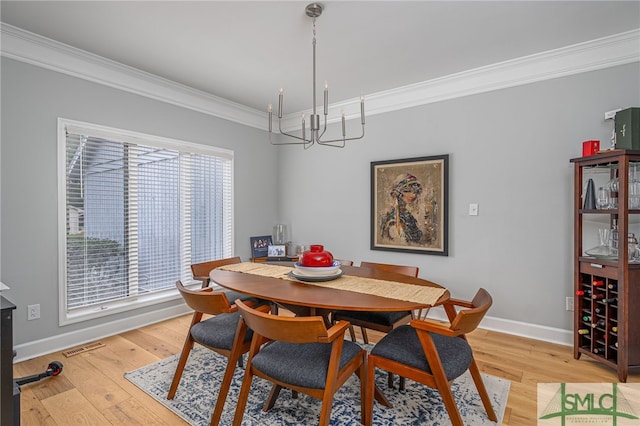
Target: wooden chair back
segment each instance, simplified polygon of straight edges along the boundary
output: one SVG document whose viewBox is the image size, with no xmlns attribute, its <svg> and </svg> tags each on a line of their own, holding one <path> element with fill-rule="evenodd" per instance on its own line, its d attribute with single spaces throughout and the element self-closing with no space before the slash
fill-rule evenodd
<svg viewBox="0 0 640 426">
<path fill-rule="evenodd" d="M 230 305 L 225 293 L 213 291 L 211 287 L 195 290 L 186 289 L 179 279 L 175 284 L 178 289 L 186 304 L 196 312 L 214 315 L 233 312 L 238 309 Z"/>
<path fill-rule="evenodd" d="M 306 343 L 323 342 L 327 344 L 329 335 L 322 316 L 302 317 L 294 317 L 271 315 L 251 308 L 241 301 L 236 299 L 235 303 L 238 308 L 245 323 L 256 333 L 270 340 L 281 341 L 291 343 Z"/>
<path fill-rule="evenodd" d="M 422 310 L 416 313 L 412 312 L 407 312 L 406 316 L 400 319 L 394 324 L 390 326 L 385 323 L 377 323 L 368 319 L 368 313 L 349 311 L 338 311 L 334 313 L 334 317 L 339 320 L 340 319 L 351 322 L 349 330 L 352 341 L 356 341 L 354 326 L 360 327 L 364 343 L 369 343 L 369 340 L 366 329 L 371 329 L 384 332 L 388 332 L 397 325 L 407 323 L 409 319 L 422 316 Z M 360 267 L 379 270 L 386 272 L 391 272 L 414 277 L 418 277 L 419 267 L 361 261 Z"/>
<path fill-rule="evenodd" d="M 212 270 L 218 267 L 226 265 L 231 264 L 241 263 L 241 258 L 238 256 L 234 257 L 215 260 L 193 264 L 191 264 L 192 275 L 194 279 L 202 281 L 202 287 L 208 287 L 210 281 L 209 274 Z"/>
<path fill-rule="evenodd" d="M 372 269 L 375 269 L 387 272 L 392 272 L 410 276 L 417 277 L 419 272 L 419 267 L 379 263 L 363 261 L 360 263 L 360 267 L 364 267 Z"/>
<path fill-rule="evenodd" d="M 251 346 L 242 386 L 238 398 L 233 426 L 241 426 L 253 375 L 271 381 L 274 385 L 263 407 L 264 412 L 273 407 L 281 389 L 288 388 L 293 392 L 302 392 L 322 401 L 319 426 L 329 426 L 334 393 L 355 373 L 359 376 L 361 383 L 361 401 L 364 401 L 366 380 L 365 371 L 365 362 L 366 352 L 355 344 L 344 340 L 344 335 L 350 323 L 341 321 L 327 329 L 324 320 L 321 316 L 303 317 L 278 316 L 252 308 L 238 299 L 234 302 L 240 313 L 243 323 L 253 331 Z M 317 352 L 316 343 L 332 344 L 327 363 L 311 364 L 305 361 L 303 369 L 298 364 L 293 377 L 283 373 L 281 368 L 271 368 L 292 360 L 285 360 L 289 349 L 282 353 L 282 348 L 291 348 L 282 344 L 310 344 L 302 353 Z M 317 377 L 319 369 L 325 369 L 326 376 L 322 385 L 314 380 L 309 381 L 310 385 L 297 383 L 291 378 L 303 373 L 315 371 L 310 377 Z M 264 350 L 266 358 L 261 359 L 263 368 L 259 369 L 254 366 L 253 360 L 261 356 L 261 349 L 271 347 L 271 351 Z M 341 366 L 343 349 L 347 345 L 350 353 L 348 361 Z M 366 423 L 364 405 L 361 407 L 361 422 Z M 263 345 L 267 341 L 271 341 L 272 346 Z M 306 359 L 303 355 L 297 360 Z"/>
<path fill-rule="evenodd" d="M 488 292 L 481 287 L 474 297 L 471 303 L 472 307 L 466 309 L 460 310 L 451 322 L 450 329 L 458 334 L 465 334 L 471 332 L 477 328 L 491 306 L 492 304 L 492 298 Z"/>
</svg>

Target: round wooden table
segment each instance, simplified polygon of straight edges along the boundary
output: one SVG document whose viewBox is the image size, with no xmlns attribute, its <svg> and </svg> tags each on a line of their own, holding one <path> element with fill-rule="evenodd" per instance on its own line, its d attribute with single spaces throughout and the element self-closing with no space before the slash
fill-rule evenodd
<svg viewBox="0 0 640 426">
<path fill-rule="evenodd" d="M 388 298 L 379 296 L 318 286 L 314 284 L 262 276 L 245 273 L 215 269 L 210 272 L 211 281 L 225 288 L 262 299 L 269 300 L 287 308 L 297 315 L 324 315 L 328 312 L 339 310 L 368 311 L 401 311 L 426 309 L 443 303 L 451 297 L 447 289 L 434 305 Z M 350 266 L 342 266 L 345 275 L 441 288 L 438 284 L 420 278 L 366 268 Z M 289 264 L 278 263 L 282 265 L 292 266 Z"/>
</svg>

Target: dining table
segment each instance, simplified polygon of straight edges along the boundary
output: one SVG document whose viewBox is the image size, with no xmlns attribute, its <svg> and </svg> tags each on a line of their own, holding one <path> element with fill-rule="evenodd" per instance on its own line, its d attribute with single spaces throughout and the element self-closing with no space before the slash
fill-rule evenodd
<svg viewBox="0 0 640 426">
<path fill-rule="evenodd" d="M 308 281 L 292 273 L 295 267 L 293 262 L 254 263 L 250 261 L 218 267 L 210 272 L 210 280 L 221 287 L 261 299 L 267 300 L 290 311 L 297 316 L 322 316 L 329 328 L 331 312 L 339 310 L 368 311 L 422 311 L 444 303 L 451 297 L 447 289 L 436 283 L 421 278 L 369 268 L 342 265 L 340 276 L 330 280 L 317 280 L 313 278 Z M 386 406 L 392 406 L 376 385 L 374 398 Z"/>
<path fill-rule="evenodd" d="M 295 267 L 292 262 L 252 263 L 246 262 L 222 266 L 209 272 L 211 281 L 224 288 L 255 297 L 273 302 L 289 310 L 296 315 L 319 315 L 326 316 L 334 311 L 341 310 L 364 311 L 407 311 L 424 310 L 442 304 L 448 300 L 450 295 L 447 289 L 436 283 L 420 278 L 363 267 L 341 265 L 342 275 L 335 279 L 324 281 L 305 281 L 290 273 Z"/>
</svg>

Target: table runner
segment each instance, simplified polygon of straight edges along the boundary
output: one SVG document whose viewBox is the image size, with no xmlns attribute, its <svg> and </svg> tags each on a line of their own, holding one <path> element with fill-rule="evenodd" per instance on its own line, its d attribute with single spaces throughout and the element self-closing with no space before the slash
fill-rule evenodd
<svg viewBox="0 0 640 426">
<path fill-rule="evenodd" d="M 427 304 L 433 306 L 447 289 L 441 288 L 417 285 L 355 276 L 343 275 L 335 280 L 320 282 L 303 282 L 306 284 L 373 295 L 400 300 Z M 243 262 L 235 264 L 225 265 L 217 269 L 245 273 L 293 281 L 300 281 L 287 274 L 295 268 L 285 266 L 260 263 Z"/>
</svg>

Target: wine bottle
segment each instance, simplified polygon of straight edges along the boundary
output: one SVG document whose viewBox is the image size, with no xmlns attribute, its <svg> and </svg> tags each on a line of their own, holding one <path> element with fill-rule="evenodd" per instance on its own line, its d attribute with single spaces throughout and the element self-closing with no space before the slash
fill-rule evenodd
<svg viewBox="0 0 640 426">
<path fill-rule="evenodd" d="M 605 348 L 603 347 L 596 347 L 593 349 L 593 353 L 598 354 L 603 354 L 605 350 Z"/>
<path fill-rule="evenodd" d="M 589 289 L 584 289 L 582 290 L 577 290 L 576 293 L 577 296 L 582 296 L 589 297 L 591 294 L 591 290 Z"/>
<path fill-rule="evenodd" d="M 601 327 L 601 328 L 605 326 L 605 320 L 603 319 L 601 319 L 596 322 L 591 324 L 591 327 L 594 328 Z"/>
<path fill-rule="evenodd" d="M 615 347 L 618 348 L 618 343 L 617 340 L 614 344 Z"/>
<path fill-rule="evenodd" d="M 605 309 L 602 307 L 596 307 L 594 310 L 596 314 L 604 314 Z"/>
<path fill-rule="evenodd" d="M 617 326 L 613 326 L 612 328 L 611 326 L 611 331 L 615 333 L 618 331 L 618 327 Z"/>
<path fill-rule="evenodd" d="M 595 288 L 596 287 L 604 286 L 604 281 L 602 280 L 594 280 L 592 284 Z"/>
<path fill-rule="evenodd" d="M 593 294 L 592 297 L 593 300 L 600 300 L 604 299 L 605 295 L 601 293 L 597 293 L 599 294 Z"/>
<path fill-rule="evenodd" d="M 582 317 L 583 321 L 587 322 L 591 322 L 591 317 L 590 315 L 586 315 Z"/>
<path fill-rule="evenodd" d="M 609 304 L 615 304 L 617 301 L 618 300 L 617 297 L 613 297 L 615 298 L 603 299 L 604 303 Z"/>
<path fill-rule="evenodd" d="M 608 289 L 613 290 L 617 290 L 617 283 L 615 282 L 610 282 L 608 285 Z"/>
<path fill-rule="evenodd" d="M 589 334 L 590 334 L 590 330 L 588 329 L 579 329 L 577 330 L 578 334 L 584 335 Z"/>
</svg>

